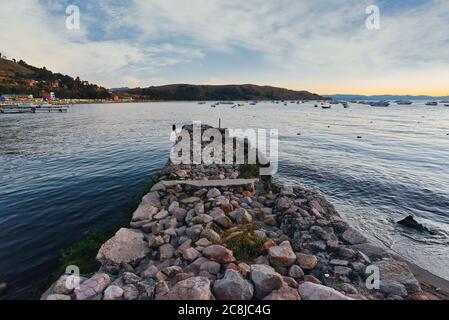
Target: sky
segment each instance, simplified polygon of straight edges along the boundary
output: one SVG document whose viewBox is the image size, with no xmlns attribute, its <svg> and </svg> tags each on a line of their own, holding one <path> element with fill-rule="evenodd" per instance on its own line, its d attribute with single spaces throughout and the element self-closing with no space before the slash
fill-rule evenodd
<svg viewBox="0 0 449 320">
<path fill-rule="evenodd" d="M 449 95 L 449 0 L 188 0 L 99 0 L 95 1 L 47 0 L 0 0 L 0 52 L 10 58 L 22 59 L 30 64 L 63 73 L 107 87 L 142 87 L 175 83 L 210 84 L 247 84 L 271 85 L 323 94 L 400 94 Z M 76 5 L 80 11 L 80 28 L 76 30 L 66 28 L 67 10 L 68 5 Z M 366 20 L 372 18 L 365 10 L 373 4 L 379 8 L 379 29 L 367 29 Z"/>
</svg>

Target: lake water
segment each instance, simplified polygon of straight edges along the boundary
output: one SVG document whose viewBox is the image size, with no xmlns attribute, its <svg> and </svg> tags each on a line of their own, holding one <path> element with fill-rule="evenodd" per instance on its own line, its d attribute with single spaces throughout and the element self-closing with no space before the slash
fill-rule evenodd
<svg viewBox="0 0 449 320">
<path fill-rule="evenodd" d="M 280 167 L 276 179 L 293 184 L 299 183 L 321 191 L 353 225 L 373 241 L 390 249 L 437 275 L 449 280 L 449 108 L 425 106 L 422 102 L 409 106 L 393 106 L 389 108 L 372 108 L 365 105 L 353 105 L 347 110 L 340 105 L 328 110 L 314 107 L 313 103 L 284 105 L 268 103 L 233 109 L 228 106 L 213 107 L 192 103 L 153 103 L 149 104 L 74 105 L 68 114 L 42 114 L 0 115 L 0 254 L 0 281 L 9 283 L 9 293 L 1 298 L 34 298 L 41 283 L 56 269 L 59 252 L 69 247 L 89 231 L 113 226 L 121 221 L 123 211 L 138 201 L 154 172 L 165 165 L 171 145 L 169 138 L 172 124 L 183 124 L 198 120 L 211 125 L 218 125 L 218 119 L 222 118 L 222 127 L 280 129 Z M 421 234 L 398 226 L 395 222 L 411 213 L 433 232 Z"/>
</svg>

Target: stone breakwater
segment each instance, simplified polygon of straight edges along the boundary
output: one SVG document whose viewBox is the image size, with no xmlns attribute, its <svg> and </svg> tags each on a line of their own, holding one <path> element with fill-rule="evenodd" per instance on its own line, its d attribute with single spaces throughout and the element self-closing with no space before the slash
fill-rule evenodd
<svg viewBox="0 0 449 320">
<path fill-rule="evenodd" d="M 97 259 L 102 263 L 99 272 L 81 278 L 78 288 L 68 285 L 71 275 L 62 275 L 41 298 L 48 300 L 279 300 L 340 300 L 425 299 L 425 294 L 406 263 L 398 261 L 386 251 L 372 244 L 361 234 L 346 223 L 331 204 L 317 193 L 300 187 L 282 187 L 275 184 L 260 183 L 258 179 L 241 179 L 242 166 L 234 165 L 191 166 L 181 165 L 177 166 L 169 163 L 159 175 L 159 182 L 144 198 L 134 214 L 129 228 L 122 228 L 99 249 Z M 370 265 L 380 272 L 379 288 L 370 290 L 366 286 L 367 270 Z"/>
</svg>

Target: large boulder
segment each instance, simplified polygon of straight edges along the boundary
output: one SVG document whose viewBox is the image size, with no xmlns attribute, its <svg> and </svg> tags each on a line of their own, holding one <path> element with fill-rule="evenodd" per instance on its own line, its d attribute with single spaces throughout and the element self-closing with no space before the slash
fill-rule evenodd
<svg viewBox="0 0 449 320">
<path fill-rule="evenodd" d="M 215 261 L 219 263 L 228 263 L 235 262 L 236 260 L 234 256 L 232 251 L 225 248 L 225 247 L 218 245 L 212 245 L 202 250 L 202 253 L 205 257 L 211 260 Z"/>
<path fill-rule="evenodd" d="M 122 228 L 116 233 L 114 237 L 107 241 L 100 249 L 97 256 L 97 260 L 106 265 L 119 265 L 123 263 L 132 264 L 146 257 L 149 251 L 148 243 L 144 241 L 144 237 L 141 232 L 130 230 L 131 229 Z"/>
<path fill-rule="evenodd" d="M 282 276 L 278 273 L 271 267 L 267 265 L 252 265 L 251 270 L 250 277 L 254 285 L 255 289 L 255 297 L 258 299 L 262 299 L 272 292 L 274 290 L 281 288 L 284 284 Z"/>
<path fill-rule="evenodd" d="M 225 275 L 223 279 L 215 281 L 213 288 L 213 292 L 216 299 L 221 300 L 250 300 L 253 296 L 254 290 L 253 286 L 249 281 L 244 279 L 238 271 L 232 270 L 227 270 Z"/>
<path fill-rule="evenodd" d="M 403 285 L 406 289 L 409 294 L 414 294 L 419 293 L 422 291 L 419 283 L 405 262 L 398 261 L 393 259 L 388 258 L 374 263 L 373 265 L 379 268 L 380 275 L 380 279 L 381 287 L 383 282 L 394 283 L 398 283 Z"/>
<path fill-rule="evenodd" d="M 211 296 L 210 284 L 210 280 L 205 277 L 193 277 L 179 282 L 174 286 L 170 292 L 169 297 L 170 300 L 210 300 Z"/>
<path fill-rule="evenodd" d="M 300 295 L 303 300 L 354 300 L 346 296 L 332 288 L 317 284 L 310 282 L 305 282 L 299 285 L 298 290 Z"/>
<path fill-rule="evenodd" d="M 278 246 L 271 247 L 268 252 L 268 257 L 271 265 L 278 267 L 289 267 L 294 264 L 297 258 L 290 244 L 288 241 L 284 241 Z"/>
</svg>

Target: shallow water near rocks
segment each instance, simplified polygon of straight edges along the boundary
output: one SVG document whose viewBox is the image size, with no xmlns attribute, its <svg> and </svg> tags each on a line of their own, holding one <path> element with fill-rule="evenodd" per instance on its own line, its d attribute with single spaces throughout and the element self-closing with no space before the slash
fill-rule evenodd
<svg viewBox="0 0 449 320">
<path fill-rule="evenodd" d="M 59 253 L 81 238 L 88 231 L 109 227 L 121 222 L 123 211 L 135 203 L 149 182 L 151 175 L 167 163 L 171 143 L 169 139 L 172 125 L 190 123 L 195 119 L 216 126 L 221 117 L 223 127 L 279 129 L 280 140 L 278 180 L 291 184 L 301 184 L 321 191 L 353 225 L 373 241 L 390 249 L 439 276 L 449 279 L 449 138 L 449 108 L 424 106 L 423 102 L 408 106 L 393 106 L 389 108 L 373 108 L 363 105 L 353 105 L 348 110 L 339 105 L 329 110 L 314 107 L 313 103 L 287 105 L 262 103 L 244 108 L 216 107 L 187 102 L 179 103 L 89 105 L 75 106 L 66 114 L 0 115 L 0 263 L 0 282 L 9 282 L 8 294 L 1 298 L 34 298 L 42 282 L 55 270 Z M 395 222 L 410 214 L 429 229 L 431 233 L 421 233 L 398 226 Z"/>
</svg>

